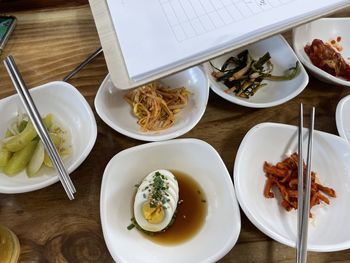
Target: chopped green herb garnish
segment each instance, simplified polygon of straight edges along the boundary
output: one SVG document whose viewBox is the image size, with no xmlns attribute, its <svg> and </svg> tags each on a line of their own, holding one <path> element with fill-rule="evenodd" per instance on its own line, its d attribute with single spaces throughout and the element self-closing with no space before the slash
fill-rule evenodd
<svg viewBox="0 0 350 263">
<path fill-rule="evenodd" d="M 166 194 L 166 190 L 169 189 L 169 184 L 165 181 L 167 181 L 167 178 L 159 172 L 157 171 L 154 175 L 152 184 L 150 184 L 151 188 L 151 192 L 149 196 L 150 200 L 150 207 L 154 208 L 158 206 L 159 205 L 164 205 L 170 199 L 165 198 Z"/>
<path fill-rule="evenodd" d="M 129 230 L 133 229 L 135 226 L 135 225 L 136 224 L 132 223 L 126 228 Z"/>
<path fill-rule="evenodd" d="M 128 230 L 130 230 L 134 228 L 135 228 L 140 231 L 148 235 L 152 236 L 156 233 L 148 231 L 147 231 L 141 228 L 136 221 L 135 218 L 132 218 L 131 221 L 132 222 L 128 227 Z M 132 228 L 129 229 L 129 227 L 130 227 Z"/>
</svg>

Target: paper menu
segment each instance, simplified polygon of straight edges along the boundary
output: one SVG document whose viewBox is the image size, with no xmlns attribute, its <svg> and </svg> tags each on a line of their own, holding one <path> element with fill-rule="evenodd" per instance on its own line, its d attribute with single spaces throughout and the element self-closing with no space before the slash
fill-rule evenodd
<svg viewBox="0 0 350 263">
<path fill-rule="evenodd" d="M 236 46 L 245 43 L 248 39 L 266 32 L 285 27 L 289 24 L 317 14 L 321 14 L 335 8 L 350 4 L 349 0 L 250 0 L 135 0 L 107 0 L 108 6 L 129 76 L 134 81 L 140 80 L 190 61 L 208 57 L 221 49 L 226 49 L 232 45 Z"/>
</svg>

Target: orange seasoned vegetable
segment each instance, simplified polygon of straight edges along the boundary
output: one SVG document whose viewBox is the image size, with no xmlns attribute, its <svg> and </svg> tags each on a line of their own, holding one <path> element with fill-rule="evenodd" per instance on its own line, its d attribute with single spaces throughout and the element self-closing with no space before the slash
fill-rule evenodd
<svg viewBox="0 0 350 263">
<path fill-rule="evenodd" d="M 146 132 L 163 130 L 172 126 L 175 122 L 175 115 L 187 105 L 190 92 L 185 87 L 173 88 L 166 87 L 157 82 L 154 82 L 149 84 L 142 86 L 127 93 L 124 98 L 132 107 L 134 115 L 138 118 L 137 122 L 141 127 L 142 131 Z"/>
<path fill-rule="evenodd" d="M 299 208 L 298 207 L 298 154 L 294 152 L 291 156 L 280 162 L 275 165 L 270 164 L 265 162 L 263 167 L 267 177 L 263 193 L 266 198 L 273 198 L 277 195 L 273 191 L 274 185 L 282 197 L 281 205 L 288 211 Z M 336 197 L 336 193 L 334 189 L 324 186 L 317 182 L 317 175 L 313 170 L 311 173 L 311 188 L 310 205 L 310 209 L 314 206 L 319 204 L 322 202 L 328 205 L 330 201 L 328 197 Z M 303 163 L 304 179 L 306 175 L 306 167 Z M 312 216 L 311 212 L 309 216 Z"/>
</svg>

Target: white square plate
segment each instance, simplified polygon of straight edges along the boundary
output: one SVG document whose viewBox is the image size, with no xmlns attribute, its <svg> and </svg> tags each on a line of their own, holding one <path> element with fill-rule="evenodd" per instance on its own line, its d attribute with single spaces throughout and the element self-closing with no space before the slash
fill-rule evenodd
<svg viewBox="0 0 350 263">
<path fill-rule="evenodd" d="M 142 132 L 132 111 L 132 108 L 127 101 L 123 98 L 128 91 L 115 88 L 110 79 L 109 75 L 105 78 L 98 91 L 95 100 L 96 111 L 103 121 L 112 128 L 120 133 L 132 138 L 145 141 L 158 141 L 172 139 L 180 136 L 191 130 L 200 120 L 204 113 L 207 105 L 209 94 L 209 86 L 207 78 L 201 67 L 194 67 L 159 80 L 163 85 L 175 88 L 178 87 L 186 87 L 190 93 L 188 104 L 180 112 L 176 114 L 176 120 L 173 126 L 164 130 L 153 132 Z"/>
<path fill-rule="evenodd" d="M 350 141 L 350 95 L 348 95 L 340 100 L 337 106 L 336 111 L 336 124 L 339 135 L 349 143 Z"/>
<path fill-rule="evenodd" d="M 294 79 L 286 81 L 275 81 L 263 80 L 267 85 L 263 87 L 253 96 L 248 99 L 235 96 L 235 94 L 224 92 L 228 89 L 223 83 L 217 82 L 211 74 L 213 69 L 209 62 L 204 64 L 206 73 L 209 79 L 211 88 L 216 94 L 229 101 L 243 106 L 255 108 L 263 108 L 275 106 L 283 103 L 297 96 L 306 86 L 309 80 L 306 71 L 300 63 L 301 71 Z M 274 67 L 272 74 L 275 75 L 283 75 L 287 69 L 294 67 L 298 59 L 285 39 L 280 34 L 272 37 L 255 43 L 239 49 L 210 61 L 215 66 L 220 68 L 227 59 L 232 56 L 235 56 L 244 50 L 247 49 L 254 59 L 258 59 L 267 52 L 269 52 L 271 56 L 271 62 L 273 63 Z"/>
<path fill-rule="evenodd" d="M 59 81 L 54 81 L 41 86 L 30 89 L 30 93 L 38 109 L 39 113 L 44 116 L 51 112 L 70 134 L 72 154 L 63 161 L 69 173 L 73 172 L 86 158 L 90 152 L 95 142 L 97 134 L 97 130 L 95 118 L 89 105 L 83 96 L 71 85 L 65 82 Z M 25 170 L 14 176 L 10 177 L 0 172 L 0 193 L 18 193 L 27 192 L 43 188 L 52 184 L 59 180 L 55 170 L 43 167 L 39 171 L 37 176 L 28 179 Z M 4 135 L 11 122 L 16 118 L 18 112 L 25 113 L 25 110 L 17 94 L 0 100 L 0 112 L 2 116 L 0 126 L 0 138 L 4 138 Z"/>
<path fill-rule="evenodd" d="M 235 196 L 233 185 L 228 172 L 218 153 L 208 143 L 195 139 L 178 139 L 169 141 L 149 143 L 124 150 L 113 157 L 106 167 L 103 177 L 100 202 L 102 229 L 107 246 L 115 262 L 170 263 L 215 262 L 228 253 L 237 241 L 241 225 L 239 208 Z M 135 184 L 139 183 L 148 173 L 158 169 L 177 170 L 191 176 L 201 187 L 205 193 L 208 209 L 204 224 L 196 235 L 185 242 L 175 245 L 161 245 L 153 242 L 146 238 L 137 229 L 127 230 L 133 216 L 133 201 L 135 189 Z"/>
<path fill-rule="evenodd" d="M 297 211 L 293 210 L 288 212 L 282 207 L 277 198 L 265 198 L 263 194 L 266 178 L 263 168 L 264 161 L 274 164 L 281 161 L 294 152 L 297 152 L 298 143 L 297 134 L 297 127 L 283 124 L 271 123 L 263 123 L 255 126 L 246 134 L 239 148 L 234 167 L 234 182 L 238 200 L 242 209 L 254 225 L 267 235 L 279 242 L 295 248 L 297 233 Z M 316 172 L 321 184 L 333 188 L 336 192 L 337 198 L 330 198 L 330 205 L 317 205 L 310 210 L 315 216 L 315 220 L 309 222 L 308 250 L 321 252 L 342 250 L 350 247 L 350 227 L 348 223 L 350 213 L 348 207 L 350 196 L 350 145 L 341 138 L 337 136 L 315 130 L 314 135 L 312 162 L 312 171 Z M 304 145 L 307 145 L 307 130 L 304 128 Z"/>
<path fill-rule="evenodd" d="M 350 18 L 322 18 L 298 27 L 293 30 L 293 47 L 297 56 L 300 60 L 310 71 L 313 75 L 322 81 L 333 84 L 341 85 L 346 86 L 350 86 L 350 82 L 342 78 L 336 77 L 328 73 L 317 67 L 313 64 L 304 50 L 305 45 L 310 44 L 315 38 L 320 39 L 324 42 L 335 40 L 339 35 L 343 39 L 339 43 L 343 49 L 340 53 L 347 62 L 350 55 L 350 35 L 349 31 L 350 25 Z"/>
</svg>

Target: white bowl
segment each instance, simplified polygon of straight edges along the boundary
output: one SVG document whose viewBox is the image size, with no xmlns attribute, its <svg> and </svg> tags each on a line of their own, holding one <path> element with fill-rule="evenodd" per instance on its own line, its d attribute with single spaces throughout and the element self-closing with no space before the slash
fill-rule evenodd
<svg viewBox="0 0 350 263">
<path fill-rule="evenodd" d="M 308 76 L 302 65 L 300 64 L 301 68 L 300 73 L 293 80 L 285 81 L 275 81 L 263 80 L 267 85 L 263 87 L 253 96 L 248 99 L 235 96 L 236 95 L 226 93 L 227 88 L 222 82 L 217 82 L 211 74 L 213 69 L 210 63 L 205 63 L 204 66 L 206 73 L 209 79 L 211 88 L 216 94 L 229 101 L 243 106 L 255 108 L 263 108 L 275 106 L 283 103 L 295 97 L 305 88 L 308 83 Z M 211 61 L 214 66 L 221 67 L 224 62 L 231 56 L 235 56 L 243 50 L 248 49 L 253 58 L 257 59 L 262 56 L 267 52 L 269 52 L 271 56 L 271 60 L 274 66 L 273 75 L 283 75 L 286 70 L 295 66 L 295 64 L 298 59 L 291 48 L 286 41 L 280 34 L 272 37 L 255 43 L 226 54 Z"/>
<path fill-rule="evenodd" d="M 86 158 L 90 152 L 95 142 L 97 134 L 96 122 L 90 107 L 84 97 L 70 84 L 60 81 L 54 81 L 41 86 L 30 89 L 30 93 L 38 109 L 39 113 L 43 116 L 51 112 L 57 119 L 68 131 L 71 137 L 72 152 L 70 156 L 63 161 L 69 173 L 73 172 Z M 36 177 L 28 178 L 25 170 L 14 176 L 10 177 L 0 172 L 0 193 L 18 193 L 27 192 L 43 188 L 57 182 L 59 179 L 55 170 L 47 168 L 41 168 Z M 14 119 L 19 111 L 25 112 L 24 108 L 17 94 L 0 100 L 0 110 L 2 118 L 0 125 L 0 138 L 4 138 L 4 135 L 9 125 Z"/>
<path fill-rule="evenodd" d="M 128 91 L 126 90 L 117 90 L 113 85 L 108 74 L 98 91 L 95 100 L 95 107 L 98 114 L 105 123 L 118 132 L 132 138 L 145 141 L 156 141 L 172 139 L 182 135 L 189 131 L 198 123 L 205 111 L 208 100 L 209 92 L 209 86 L 208 81 L 201 67 L 194 67 L 171 76 L 161 79 L 160 82 L 167 86 L 174 87 L 178 87 L 185 86 L 191 93 L 189 100 L 188 105 L 177 114 L 175 124 L 171 127 L 162 131 L 152 132 L 142 132 L 139 125 L 137 123 L 137 119 L 132 112 L 131 106 L 125 101 L 124 96 Z"/>
<path fill-rule="evenodd" d="M 349 143 L 350 141 L 350 95 L 348 95 L 340 100 L 337 106 L 336 111 L 336 124 L 339 135 Z"/>
<path fill-rule="evenodd" d="M 102 228 L 107 246 L 115 262 L 134 262 L 151 263 L 164 262 L 170 263 L 187 262 L 215 262 L 229 252 L 236 242 L 240 231 L 240 214 L 238 204 L 236 200 L 233 185 L 226 167 L 215 149 L 205 142 L 195 139 L 178 139 L 162 142 L 156 142 L 140 145 L 120 152 L 111 159 L 106 168 L 103 176 L 100 203 Z M 148 173 L 161 168 L 181 171 L 192 177 L 201 187 L 205 193 L 208 209 L 204 224 L 197 234 L 190 239 L 183 243 L 168 246 L 155 243 L 146 238 L 137 229 L 127 230 L 130 220 L 133 216 L 132 207 L 135 187 Z"/>
<path fill-rule="evenodd" d="M 335 39 L 339 36 L 342 38 L 340 44 L 344 49 L 340 52 L 345 60 L 350 57 L 350 35 L 349 31 L 350 23 L 350 18 L 323 18 L 303 25 L 294 29 L 293 32 L 293 47 L 296 54 L 301 62 L 309 69 L 312 74 L 320 80 L 328 83 L 346 86 L 350 86 L 350 81 L 347 81 L 344 79 L 336 77 L 324 71 L 317 67 L 313 64 L 304 50 L 305 44 L 310 44 L 315 38 L 323 40 L 325 42 Z"/>
<path fill-rule="evenodd" d="M 297 127 L 288 125 L 272 123 L 263 123 L 255 126 L 245 136 L 239 148 L 234 167 L 234 183 L 238 200 L 242 209 L 254 225 L 271 238 L 288 246 L 295 247 L 297 234 L 297 211 L 293 210 L 289 212 L 285 211 L 276 198 L 266 199 L 263 194 L 266 178 L 263 167 L 265 161 L 275 164 L 297 150 Z M 309 222 L 308 250 L 321 252 L 336 251 L 350 248 L 350 228 L 348 220 L 350 214 L 347 208 L 350 197 L 350 145 L 341 138 L 337 136 L 315 130 L 312 163 L 312 170 L 316 172 L 321 183 L 334 189 L 337 194 L 337 198 L 330 198 L 330 205 L 317 205 L 310 210 L 315 215 L 315 220 Z M 304 135 L 306 145 L 307 130 L 305 128 Z"/>
</svg>

